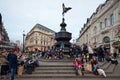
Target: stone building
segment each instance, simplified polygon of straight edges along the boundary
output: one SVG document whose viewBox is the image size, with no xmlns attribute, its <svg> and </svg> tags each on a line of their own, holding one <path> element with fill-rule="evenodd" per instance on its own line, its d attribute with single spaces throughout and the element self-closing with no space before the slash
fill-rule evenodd
<svg viewBox="0 0 120 80">
<path fill-rule="evenodd" d="M 88 18 L 82 29 L 80 31 L 78 43 L 81 47 L 83 44 L 87 44 L 89 43 L 93 45 L 94 48 L 95 46 L 98 47 L 101 45 L 103 45 L 107 48 L 110 53 L 113 53 L 115 49 L 113 46 L 113 43 L 117 41 L 118 41 L 118 39 L 120 38 L 116 37 L 118 31 L 120 31 L 119 27 L 120 29 L 120 0 L 106 0 L 105 3 L 99 5 L 94 13 L 92 14 L 90 18 Z M 120 51 L 119 49 L 118 51 Z"/>
<path fill-rule="evenodd" d="M 2 15 L 0 13 L 0 41 L 5 41 L 9 42 L 9 39 L 8 34 L 4 26 L 3 27 L 2 19 Z"/>
<path fill-rule="evenodd" d="M 38 24 L 37 23 L 27 35 L 26 34 L 25 45 L 26 49 L 28 49 L 29 51 L 42 50 L 40 51 L 44 50 L 48 50 L 47 49 L 52 47 L 54 45 L 55 41 L 55 32 L 52 30 L 42 25 Z"/>
<path fill-rule="evenodd" d="M 8 34 L 4 26 L 3 27 L 2 19 L 2 15 L 0 13 L 0 51 L 3 51 L 5 49 L 10 49 L 10 45 L 9 47 L 10 43 L 9 45 L 10 40 L 9 39 Z"/>
</svg>

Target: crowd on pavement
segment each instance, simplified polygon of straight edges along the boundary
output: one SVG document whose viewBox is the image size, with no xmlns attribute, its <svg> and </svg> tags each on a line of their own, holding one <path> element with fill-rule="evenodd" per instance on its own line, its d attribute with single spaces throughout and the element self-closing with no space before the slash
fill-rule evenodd
<svg viewBox="0 0 120 80">
<path fill-rule="evenodd" d="M 62 48 L 53 48 L 52 46 L 52 49 L 47 49 L 49 50 L 43 51 L 41 53 L 43 58 L 44 57 L 46 59 L 53 59 L 51 58 L 56 59 L 63 59 L 64 57 L 64 49 Z M 78 57 L 81 52 L 80 53 L 81 50 L 79 49 L 81 48 L 75 45 L 74 45 L 69 49 L 69 53 L 67 53 L 67 54 L 69 58 L 73 58 Z"/>
<path fill-rule="evenodd" d="M 15 50 L 9 52 L 5 50 L 4 51 L 0 53 L 0 64 L 1 72 L 0 70 L 1 75 L 0 76 L 2 80 L 6 80 L 7 73 L 8 74 L 10 74 L 10 80 L 14 80 L 15 75 L 21 76 L 24 71 L 27 74 L 32 74 L 33 70 L 34 72 L 35 67 L 38 67 L 40 62 L 39 61 L 40 57 L 42 57 L 46 59 L 53 59 L 51 58 L 58 59 L 63 59 L 64 57 L 64 51 L 63 49 L 59 49 L 53 48 L 45 51 L 38 51 L 30 53 L 25 53 L 19 52 Z M 100 67 L 99 62 L 104 62 L 105 60 L 112 63 L 117 65 L 118 63 L 117 59 L 116 61 L 117 55 L 117 54 L 115 51 L 113 55 L 109 53 L 105 47 L 101 46 L 95 49 L 94 49 L 90 46 L 84 46 L 83 49 L 80 49 L 78 46 L 74 45 L 70 48 L 68 55 L 70 59 L 71 58 L 75 60 L 73 62 L 74 68 L 76 75 L 84 75 L 84 71 L 91 72 L 96 75 L 100 74 L 104 76 L 105 78 L 106 76 L 106 75 L 103 69 Z M 102 71 L 102 74 L 101 73 Z"/>
<path fill-rule="evenodd" d="M 37 53 L 31 53 L 33 54 L 26 53 L 22 53 L 14 50 L 14 51 L 7 52 L 5 49 L 4 51 L 0 53 L 0 75 L 1 73 L 0 78 L 0 80 L 7 80 L 7 77 L 9 73 L 10 75 L 10 80 L 14 80 L 15 75 L 18 74 L 16 75 L 21 76 L 23 72 L 27 73 L 28 74 L 32 74 L 33 70 L 34 72 L 35 67 L 38 67 L 39 65 L 39 60 L 38 60 L 40 57 L 41 56 Z"/>
<path fill-rule="evenodd" d="M 106 77 L 106 74 L 102 67 L 100 66 L 99 62 L 105 62 L 103 61 L 111 62 L 113 64 L 117 65 L 118 63 L 117 58 L 116 60 L 117 56 L 117 53 L 115 52 L 112 54 L 110 54 L 104 46 L 101 46 L 95 49 L 94 50 L 90 44 L 88 47 L 85 47 L 81 54 L 83 55 L 80 57 L 76 57 L 73 62 L 74 70 L 76 74 L 76 75 L 80 75 L 80 76 L 84 75 L 84 72 L 90 72 L 96 75 L 100 75 L 104 77 Z M 86 51 L 87 50 L 89 51 Z"/>
</svg>

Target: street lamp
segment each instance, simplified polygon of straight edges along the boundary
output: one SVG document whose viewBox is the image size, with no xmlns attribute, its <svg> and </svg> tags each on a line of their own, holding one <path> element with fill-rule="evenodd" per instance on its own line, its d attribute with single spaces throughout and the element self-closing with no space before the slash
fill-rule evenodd
<svg viewBox="0 0 120 80">
<path fill-rule="evenodd" d="M 75 44 L 75 36 L 73 36 L 73 44 Z"/>
<path fill-rule="evenodd" d="M 25 44 L 25 40 L 24 42 L 25 36 L 25 31 L 23 31 L 23 52 L 24 54 Z"/>
</svg>

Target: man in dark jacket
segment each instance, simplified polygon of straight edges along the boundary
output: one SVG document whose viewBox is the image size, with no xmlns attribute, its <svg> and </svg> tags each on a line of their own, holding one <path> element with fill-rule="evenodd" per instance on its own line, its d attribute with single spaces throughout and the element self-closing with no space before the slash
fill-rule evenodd
<svg viewBox="0 0 120 80">
<path fill-rule="evenodd" d="M 14 53 L 8 55 L 9 64 L 11 71 L 11 80 L 14 80 L 14 77 L 16 73 L 17 69 L 17 61 L 18 63 L 17 58 L 16 52 L 17 53 L 15 50 Z"/>
<path fill-rule="evenodd" d="M 0 53 L 0 60 L 1 72 L 1 78 L 5 80 L 6 80 L 7 70 L 8 62 L 5 52 L 1 52 L 3 53 Z"/>
</svg>

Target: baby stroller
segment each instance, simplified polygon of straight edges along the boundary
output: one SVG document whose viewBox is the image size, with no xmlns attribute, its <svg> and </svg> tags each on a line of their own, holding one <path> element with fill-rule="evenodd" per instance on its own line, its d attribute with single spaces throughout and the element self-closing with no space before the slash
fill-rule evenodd
<svg viewBox="0 0 120 80">
<path fill-rule="evenodd" d="M 27 63 L 26 68 L 26 73 L 28 74 L 32 74 L 32 71 L 34 71 L 34 61 L 33 60 L 29 60 Z"/>
</svg>

